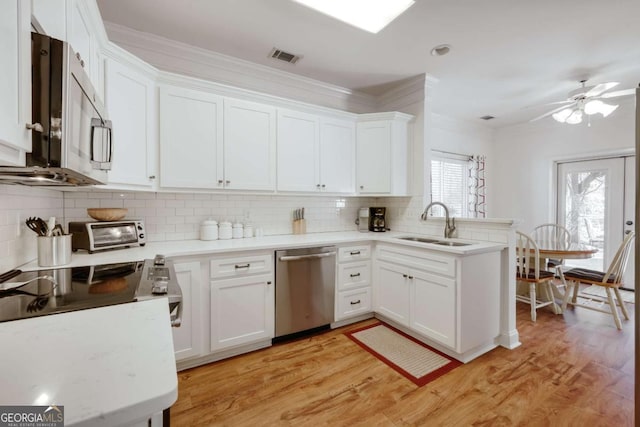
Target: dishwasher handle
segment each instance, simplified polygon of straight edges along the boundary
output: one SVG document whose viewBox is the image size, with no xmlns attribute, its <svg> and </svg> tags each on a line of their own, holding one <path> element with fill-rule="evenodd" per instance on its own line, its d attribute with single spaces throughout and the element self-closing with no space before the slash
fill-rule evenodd
<svg viewBox="0 0 640 427">
<path fill-rule="evenodd" d="M 337 255 L 336 254 L 335 250 L 334 252 L 329 252 L 317 254 L 313 254 L 296 256 L 283 256 L 279 257 L 279 261 L 284 261 L 282 262 L 291 261 L 302 260 L 307 259 L 311 259 L 324 258 L 333 256 Z"/>
</svg>

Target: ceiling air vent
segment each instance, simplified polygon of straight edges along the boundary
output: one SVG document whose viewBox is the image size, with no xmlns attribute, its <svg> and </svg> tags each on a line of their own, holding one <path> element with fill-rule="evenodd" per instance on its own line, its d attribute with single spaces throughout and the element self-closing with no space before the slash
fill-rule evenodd
<svg viewBox="0 0 640 427">
<path fill-rule="evenodd" d="M 273 48 L 269 55 L 270 58 L 277 59 L 288 63 L 295 64 L 301 57 L 300 55 L 296 55 L 282 50 L 277 48 Z"/>
<path fill-rule="evenodd" d="M 495 119 L 495 117 L 490 115 L 487 115 L 480 117 L 480 119 L 485 120 L 490 120 Z"/>
</svg>

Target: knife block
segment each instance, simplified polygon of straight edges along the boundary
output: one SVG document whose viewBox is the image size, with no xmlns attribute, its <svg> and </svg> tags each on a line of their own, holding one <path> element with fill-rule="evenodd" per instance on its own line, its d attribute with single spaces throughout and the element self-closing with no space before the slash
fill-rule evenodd
<svg viewBox="0 0 640 427">
<path fill-rule="evenodd" d="M 300 219 L 298 220 L 294 220 L 293 223 L 293 234 L 306 234 L 306 220 L 304 219 Z"/>
</svg>

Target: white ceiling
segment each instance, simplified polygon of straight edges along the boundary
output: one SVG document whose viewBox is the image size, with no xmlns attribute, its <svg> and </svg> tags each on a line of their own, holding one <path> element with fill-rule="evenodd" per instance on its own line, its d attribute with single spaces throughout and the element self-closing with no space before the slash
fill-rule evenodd
<svg viewBox="0 0 640 427">
<path fill-rule="evenodd" d="M 494 115 L 496 119 L 486 123 L 499 127 L 526 121 L 550 109 L 542 104 L 565 99 L 568 92 L 578 87 L 578 81 L 587 77 L 590 85 L 612 80 L 622 82 L 615 90 L 636 87 L 640 82 L 640 0 L 484 0 L 417 0 L 415 5 L 379 33 L 373 34 L 360 30 L 288 0 L 97 0 L 104 20 L 149 33 L 348 88 L 375 93 L 390 83 L 425 73 L 437 78 L 435 112 L 453 117 L 475 121 L 482 115 Z M 273 46 L 304 57 L 294 66 L 267 57 Z M 428 52 L 442 42 L 452 45 L 452 52 L 445 56 L 434 57 Z"/>
</svg>

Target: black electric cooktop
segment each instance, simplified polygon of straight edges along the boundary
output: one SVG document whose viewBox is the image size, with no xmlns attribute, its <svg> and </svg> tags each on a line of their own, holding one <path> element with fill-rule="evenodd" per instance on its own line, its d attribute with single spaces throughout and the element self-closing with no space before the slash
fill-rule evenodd
<svg viewBox="0 0 640 427">
<path fill-rule="evenodd" d="M 135 301 L 135 295 L 142 273 L 144 261 L 68 268 L 59 268 L 22 273 L 5 281 L 0 284 L 0 322 L 118 304 Z"/>
</svg>

